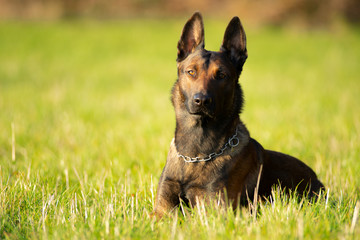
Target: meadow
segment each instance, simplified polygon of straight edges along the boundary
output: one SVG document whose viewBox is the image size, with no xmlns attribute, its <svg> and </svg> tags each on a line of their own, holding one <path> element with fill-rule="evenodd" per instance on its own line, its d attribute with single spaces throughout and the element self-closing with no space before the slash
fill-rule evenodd
<svg viewBox="0 0 360 240">
<path fill-rule="evenodd" d="M 175 120 L 170 100 L 170 90 L 176 78 L 176 47 L 185 19 L 162 20 L 132 19 L 133 20 L 105 21 L 80 20 L 47 22 L 22 22 L 14 21 L 0 22 L 0 239 L 267 239 L 360 239 L 359 209 L 360 205 L 360 30 L 355 27 L 344 26 L 333 31 L 266 28 L 251 28 L 243 21 L 247 35 L 249 56 L 240 79 L 245 95 L 245 106 L 241 116 L 252 136 L 266 148 L 288 153 L 301 159 L 314 169 L 326 187 L 326 191 L 318 201 L 311 202 L 281 195 L 280 189 L 274 189 L 273 202 L 260 202 L 256 212 L 246 207 L 234 211 L 216 206 L 201 206 L 195 209 L 181 209 L 172 216 L 157 222 L 148 216 L 153 210 L 157 184 L 166 159 L 168 148 L 174 132 Z M 227 21 L 205 19 L 205 46 L 211 50 L 219 50 Z"/>
</svg>

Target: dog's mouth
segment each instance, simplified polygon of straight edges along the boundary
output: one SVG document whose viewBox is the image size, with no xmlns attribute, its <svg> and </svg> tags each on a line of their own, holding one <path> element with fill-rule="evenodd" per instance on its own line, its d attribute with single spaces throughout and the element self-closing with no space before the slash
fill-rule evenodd
<svg viewBox="0 0 360 240">
<path fill-rule="evenodd" d="M 205 117 L 210 118 L 214 118 L 214 112 L 210 109 L 203 107 L 187 107 L 187 110 L 189 114 L 195 117 L 199 117 L 203 118 Z"/>
</svg>

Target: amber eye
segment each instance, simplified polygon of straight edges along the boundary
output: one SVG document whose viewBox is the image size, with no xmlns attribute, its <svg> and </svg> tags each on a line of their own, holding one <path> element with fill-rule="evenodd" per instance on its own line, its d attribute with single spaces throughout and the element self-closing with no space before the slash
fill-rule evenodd
<svg viewBox="0 0 360 240">
<path fill-rule="evenodd" d="M 194 77 L 196 74 L 197 73 L 193 70 L 188 70 L 187 72 L 190 76 Z"/>
</svg>

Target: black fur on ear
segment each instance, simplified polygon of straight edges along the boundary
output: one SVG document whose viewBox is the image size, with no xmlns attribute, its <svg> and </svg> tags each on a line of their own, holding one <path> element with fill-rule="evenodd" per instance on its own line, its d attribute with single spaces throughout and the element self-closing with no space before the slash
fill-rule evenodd
<svg viewBox="0 0 360 240">
<path fill-rule="evenodd" d="M 188 20 L 183 29 L 181 37 L 178 43 L 178 48 L 177 61 L 179 62 L 185 59 L 189 54 L 193 52 L 197 49 L 200 48 L 204 48 L 204 29 L 202 17 L 200 13 L 196 12 L 197 13 L 194 13 L 192 17 Z"/>
<path fill-rule="evenodd" d="M 246 45 L 246 37 L 244 29 L 238 17 L 234 17 L 230 22 L 227 27 L 224 36 L 223 43 L 220 49 L 223 52 L 227 53 L 237 70 L 239 75 L 241 72 L 244 64 L 248 56 Z"/>
</svg>

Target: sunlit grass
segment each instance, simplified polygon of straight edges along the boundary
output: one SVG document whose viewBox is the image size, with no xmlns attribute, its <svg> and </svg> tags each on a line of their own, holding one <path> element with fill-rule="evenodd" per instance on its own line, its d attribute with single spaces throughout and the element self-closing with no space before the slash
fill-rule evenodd
<svg viewBox="0 0 360 240">
<path fill-rule="evenodd" d="M 262 237 L 272 239 L 356 238 L 360 231 L 356 215 L 359 209 L 360 155 L 360 88 L 359 84 L 360 36 L 357 29 L 345 29 L 338 33 L 285 31 L 276 29 L 246 29 L 247 33 L 249 57 L 240 80 L 244 90 L 246 103 L 241 117 L 254 137 L 266 148 L 282 151 L 300 158 L 313 168 L 327 188 L 321 201 L 310 203 L 287 198 L 275 191 L 273 201 L 260 203 L 256 216 L 247 207 L 235 212 L 215 205 L 187 211 L 184 217 L 180 211 L 172 217 L 156 223 L 149 216 L 153 208 L 157 184 L 174 130 L 174 115 L 170 101 L 170 89 L 176 78 L 176 45 L 184 21 L 128 20 L 110 22 L 79 21 L 75 22 L 34 23 L 16 22 L 0 23 L 0 238 L 71 238 L 202 239 L 213 238 L 224 239 Z M 227 22 L 205 21 L 206 46 L 212 50 L 218 50 Z"/>
</svg>

